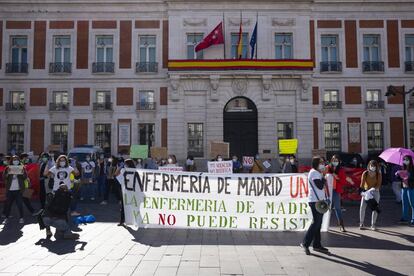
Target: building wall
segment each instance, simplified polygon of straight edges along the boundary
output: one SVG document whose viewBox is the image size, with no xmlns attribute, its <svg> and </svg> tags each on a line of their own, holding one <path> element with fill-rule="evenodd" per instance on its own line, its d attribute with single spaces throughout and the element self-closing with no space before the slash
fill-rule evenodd
<svg viewBox="0 0 414 276">
<path fill-rule="evenodd" d="M 408 1 L 381 3 L 362 1 L 358 6 L 347 1 L 338 1 L 333 5 L 325 1 L 302 1 L 287 3 L 283 1 L 258 1 L 254 3 L 212 2 L 193 1 L 189 3 L 169 1 L 106 2 L 98 7 L 87 0 L 81 4 L 53 2 L 47 5 L 0 1 L 3 8 L 0 15 L 0 153 L 7 150 L 7 124 L 20 123 L 25 124 L 25 151 L 45 149 L 50 145 L 51 123 L 65 123 L 69 124 L 68 148 L 75 146 L 75 120 L 87 120 L 87 143 L 94 143 L 93 126 L 98 123 L 112 123 L 112 153 L 118 153 L 118 123 L 123 120 L 131 120 L 131 142 L 138 143 L 138 123 L 156 123 L 155 145 L 165 145 L 182 160 L 187 154 L 187 122 L 202 122 L 205 127 L 204 143 L 206 159 L 208 141 L 223 140 L 223 108 L 230 99 L 242 95 L 252 100 L 258 108 L 258 129 L 259 153 L 270 150 L 272 156 L 277 154 L 277 122 L 294 122 L 294 135 L 300 140 L 298 158 L 310 158 L 312 149 L 325 147 L 323 128 L 325 122 L 341 122 L 341 151 L 355 151 L 367 155 L 367 122 L 384 122 L 384 147 L 400 145 L 402 129 L 393 127 L 402 117 L 402 102 L 397 99 L 387 99 L 385 95 L 388 85 L 405 86 L 407 90 L 414 86 L 413 74 L 404 72 L 405 34 L 414 34 L 414 5 Z M 167 71 L 167 59 L 186 59 L 186 34 L 193 32 L 207 34 L 224 18 L 226 46 L 218 45 L 204 51 L 204 59 L 216 59 L 231 58 L 230 34 L 239 32 L 240 10 L 242 10 L 243 32 L 247 32 L 249 39 L 257 19 L 258 23 L 258 59 L 274 59 L 274 32 L 288 32 L 293 34 L 293 59 L 314 59 L 316 68 L 311 72 L 294 70 L 276 71 Z M 49 63 L 53 61 L 53 39 L 54 35 L 71 35 L 72 74 L 64 75 L 49 74 Z M 115 74 L 92 74 L 92 67 L 96 55 L 95 43 L 96 35 L 113 35 Z M 158 72 L 150 74 L 135 73 L 135 64 L 138 60 L 138 35 L 156 35 Z M 381 38 L 381 56 L 385 68 L 383 73 L 362 73 L 363 50 L 362 41 L 364 34 L 379 34 Z M 10 59 L 10 35 L 27 35 L 29 74 L 6 74 L 6 64 Z M 339 59 L 342 63 L 342 73 L 320 73 L 322 34 L 333 34 L 339 37 Z M 52 92 L 62 90 L 69 91 L 69 112 L 50 112 L 48 106 L 52 101 Z M 136 111 L 139 90 L 155 90 L 156 111 Z M 92 111 L 97 90 L 110 90 L 113 107 L 111 112 Z M 6 112 L 6 103 L 10 102 L 9 91 L 25 91 L 26 112 Z M 367 89 L 379 89 L 385 104 L 384 109 L 369 111 L 365 107 Z M 340 110 L 324 110 L 322 104 L 325 89 L 337 89 L 342 106 Z M 349 142 L 348 123 L 361 123 L 360 144 Z M 247 82 L 245 91 L 235 88 L 239 82 Z M 414 121 L 414 115 L 409 109 L 407 122 Z M 44 140 L 37 137 L 43 132 L 37 129 L 43 126 Z"/>
</svg>

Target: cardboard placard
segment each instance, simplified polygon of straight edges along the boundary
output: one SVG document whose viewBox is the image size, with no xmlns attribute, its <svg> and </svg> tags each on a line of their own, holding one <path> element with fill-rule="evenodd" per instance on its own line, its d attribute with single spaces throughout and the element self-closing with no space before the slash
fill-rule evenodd
<svg viewBox="0 0 414 276">
<path fill-rule="evenodd" d="M 244 168 L 245 167 L 253 167 L 254 161 L 254 157 L 248 156 L 243 156 L 242 163 Z"/>
<path fill-rule="evenodd" d="M 226 142 L 224 142 L 210 141 L 209 148 L 209 158 L 211 159 L 216 158 L 217 155 L 221 155 L 224 158 L 229 158 L 229 150 L 230 144 Z"/>
<path fill-rule="evenodd" d="M 148 145 L 131 145 L 130 152 L 130 158 L 139 158 L 144 159 L 148 158 Z"/>
<path fill-rule="evenodd" d="M 60 152 L 61 150 L 61 146 L 59 145 L 49 145 L 48 148 L 48 152 Z"/>
<path fill-rule="evenodd" d="M 298 145 L 298 140 L 296 139 L 280 139 L 278 140 L 279 150 L 279 154 L 295 154 L 297 153 Z"/>
<path fill-rule="evenodd" d="M 318 156 L 322 157 L 326 159 L 326 150 L 324 149 L 316 149 L 312 150 L 312 156 Z"/>
<path fill-rule="evenodd" d="M 168 157 L 168 149 L 165 147 L 151 147 L 150 151 L 151 155 L 152 158 L 163 159 L 167 159 Z"/>
</svg>

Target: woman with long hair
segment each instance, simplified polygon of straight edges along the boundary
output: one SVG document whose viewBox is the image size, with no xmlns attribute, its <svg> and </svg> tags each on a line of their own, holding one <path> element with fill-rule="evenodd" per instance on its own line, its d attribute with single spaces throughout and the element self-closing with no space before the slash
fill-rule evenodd
<svg viewBox="0 0 414 276">
<path fill-rule="evenodd" d="M 401 192 L 402 206 L 402 217 L 399 223 L 410 223 L 410 226 L 414 227 L 414 169 L 412 157 L 407 155 L 403 159 L 403 170 L 396 171 L 396 175 L 402 179 L 402 188 Z M 411 207 L 411 222 L 409 216 L 409 210 Z"/>
<path fill-rule="evenodd" d="M 380 191 L 382 180 L 382 176 L 379 170 L 379 166 L 377 160 L 371 160 L 368 164 L 367 169 L 363 173 L 361 178 L 361 182 L 360 189 L 365 192 L 371 190 L 374 199 L 379 205 L 380 197 Z M 363 230 L 364 228 L 365 213 L 367 205 L 364 195 L 361 199 L 360 210 L 360 229 Z M 377 211 L 373 210 L 371 220 L 371 230 L 376 230 L 376 223 L 378 215 Z"/>
<path fill-rule="evenodd" d="M 332 205 L 335 211 L 339 227 L 341 232 L 346 232 L 344 225 L 341 203 L 341 195 L 343 191 L 343 187 L 346 182 L 346 175 L 344 170 L 341 165 L 340 159 L 338 155 L 333 155 L 330 161 L 330 163 L 327 167 L 328 172 L 333 175 L 333 179 L 332 200 Z"/>
</svg>

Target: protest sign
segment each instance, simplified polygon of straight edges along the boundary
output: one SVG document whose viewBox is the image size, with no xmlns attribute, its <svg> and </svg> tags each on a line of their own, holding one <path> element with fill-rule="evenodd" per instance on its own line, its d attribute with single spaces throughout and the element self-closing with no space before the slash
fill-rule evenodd
<svg viewBox="0 0 414 276">
<path fill-rule="evenodd" d="M 297 153 L 298 145 L 298 140 L 296 139 L 280 139 L 278 140 L 279 150 L 279 154 L 295 154 Z"/>
<path fill-rule="evenodd" d="M 9 165 L 8 168 L 8 173 L 12 175 L 19 175 L 23 174 L 23 168 L 25 168 L 21 165 Z"/>
<path fill-rule="evenodd" d="M 233 173 L 233 163 L 230 159 L 230 161 L 216 161 L 208 162 L 208 171 L 209 173 L 222 174 L 229 174 Z"/>
<path fill-rule="evenodd" d="M 145 228 L 184 228 L 203 229 L 285 231 L 304 231 L 309 227 L 312 221 L 312 213 L 307 202 L 309 191 L 307 174 L 233 174 L 226 176 L 217 174 L 182 172 L 165 172 L 152 170 L 132 169 L 124 169 L 117 178 L 121 185 L 123 193 L 125 214 L 125 220 L 127 224 Z"/>
<path fill-rule="evenodd" d="M 163 159 L 167 159 L 168 157 L 168 151 L 166 147 L 151 147 L 150 151 L 151 155 L 152 158 Z"/>
<path fill-rule="evenodd" d="M 148 158 L 148 145 L 131 145 L 130 152 L 130 158 L 140 158 L 144 159 Z"/>
<path fill-rule="evenodd" d="M 162 166 L 157 170 L 165 172 L 180 172 L 184 171 L 183 167 L 177 166 Z"/>
<path fill-rule="evenodd" d="M 242 163 L 244 168 L 245 167 L 253 167 L 254 161 L 254 157 L 247 156 L 243 156 Z"/>
<path fill-rule="evenodd" d="M 224 158 L 229 158 L 229 147 L 230 147 L 229 143 L 223 142 L 217 142 L 211 141 L 210 144 L 210 151 L 209 151 L 211 159 L 216 158 L 217 155 L 221 155 Z"/>
</svg>

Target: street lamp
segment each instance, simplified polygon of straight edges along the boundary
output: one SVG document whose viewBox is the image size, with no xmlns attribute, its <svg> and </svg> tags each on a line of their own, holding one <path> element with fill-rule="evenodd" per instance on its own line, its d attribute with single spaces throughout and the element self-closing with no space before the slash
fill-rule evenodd
<svg viewBox="0 0 414 276">
<path fill-rule="evenodd" d="M 403 128 L 404 144 L 404 148 L 407 148 L 408 146 L 407 126 L 407 121 L 406 123 L 407 118 L 406 99 L 406 95 L 410 94 L 414 91 L 414 87 L 407 91 L 405 91 L 405 86 L 402 86 L 402 89 L 397 89 L 397 87 L 391 85 L 387 87 L 387 91 L 385 95 L 385 96 L 389 97 L 390 96 L 394 96 L 398 94 L 402 95 L 403 99 Z"/>
</svg>

